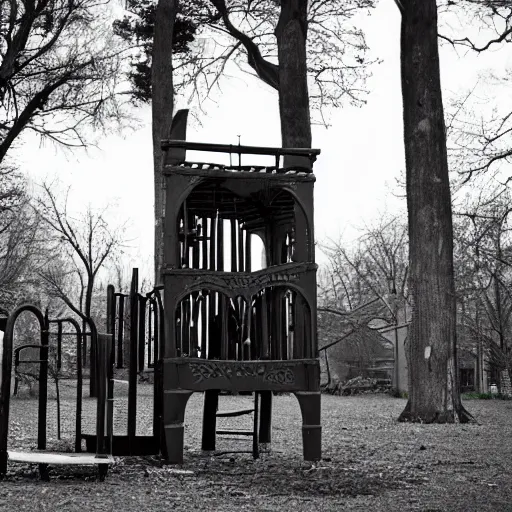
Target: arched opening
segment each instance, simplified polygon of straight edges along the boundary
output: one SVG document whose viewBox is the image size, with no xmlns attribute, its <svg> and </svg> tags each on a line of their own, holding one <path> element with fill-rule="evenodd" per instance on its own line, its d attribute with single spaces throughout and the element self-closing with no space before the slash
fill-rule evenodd
<svg viewBox="0 0 512 512">
<path fill-rule="evenodd" d="M 283 286 L 275 286 L 263 289 L 252 298 L 249 342 L 252 359 L 261 359 L 284 360 L 299 359 L 313 357 L 314 347 L 313 348 L 314 337 L 310 307 L 302 294 L 297 290 Z"/>
<path fill-rule="evenodd" d="M 175 321 L 175 333 L 177 352 L 182 357 L 196 357 L 206 359 L 237 360 L 246 360 L 250 358 L 248 351 L 244 348 L 248 330 L 247 322 L 248 306 L 244 298 L 240 297 L 233 298 L 217 291 L 209 290 L 201 290 L 190 293 L 181 299 L 176 308 Z"/>
<path fill-rule="evenodd" d="M 305 232 L 301 234 L 303 245 L 310 247 L 310 234 L 304 211 L 290 191 L 278 186 L 265 186 L 258 179 L 245 182 L 239 179 L 235 185 L 208 178 L 194 188 L 180 206 L 177 223 L 181 268 L 189 268 L 220 271 L 241 272 L 249 272 L 270 266 L 294 261 L 298 217 L 301 226 L 306 226 Z"/>
</svg>

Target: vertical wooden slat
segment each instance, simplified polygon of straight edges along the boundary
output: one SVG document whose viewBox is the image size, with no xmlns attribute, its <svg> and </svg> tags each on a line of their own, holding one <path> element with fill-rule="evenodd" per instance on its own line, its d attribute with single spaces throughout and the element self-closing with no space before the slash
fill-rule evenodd
<svg viewBox="0 0 512 512">
<path fill-rule="evenodd" d="M 261 359 L 269 359 L 269 342 L 268 307 L 268 303 L 267 290 L 264 290 L 261 297 L 261 303 L 260 318 L 261 326 L 260 324 L 261 334 Z"/>
<path fill-rule="evenodd" d="M 189 342 L 190 344 L 188 353 L 193 357 L 197 357 L 199 348 L 198 327 L 199 304 L 198 303 L 200 292 L 196 291 L 191 296 L 191 300 L 189 313 L 190 317 L 189 324 Z M 196 230 L 196 236 L 192 245 L 192 268 L 196 269 L 200 269 L 201 265 L 200 245 L 200 241 L 197 239 L 198 233 L 197 229 L 199 224 L 199 219 L 195 216 L 191 214 L 191 225 L 195 226 Z"/>
<path fill-rule="evenodd" d="M 309 358 L 316 357 L 313 345 L 314 341 L 312 335 L 312 327 L 311 323 L 312 319 L 311 316 L 310 309 L 304 299 L 302 308 L 304 321 L 304 348 L 305 346 L 304 355 L 305 358 Z"/>
<path fill-rule="evenodd" d="M 289 355 L 289 359 L 297 359 L 295 344 L 295 310 L 294 297 L 295 293 L 292 291 L 290 291 L 288 302 L 288 316 L 289 320 L 288 329 L 288 345 L 289 349 L 288 351 Z"/>
<path fill-rule="evenodd" d="M 245 271 L 244 256 L 245 247 L 244 240 L 244 231 L 241 226 L 240 222 L 238 222 L 238 257 L 239 259 L 238 268 L 240 272 L 244 272 Z"/>
<path fill-rule="evenodd" d="M 282 288 L 277 287 L 273 289 L 273 306 L 272 317 L 273 331 L 272 336 L 273 356 L 279 360 L 283 360 L 283 350 L 282 327 Z"/>
<path fill-rule="evenodd" d="M 283 291 L 281 295 L 281 341 L 282 359 L 285 360 L 289 359 L 288 348 L 288 341 L 287 324 L 288 320 L 287 307 L 287 297 L 286 299 L 287 292 Z"/>
<path fill-rule="evenodd" d="M 187 204 L 186 199 L 183 204 L 183 240 L 182 263 L 182 267 L 189 268 L 189 252 L 188 239 L 189 221 L 187 209 Z"/>
<path fill-rule="evenodd" d="M 182 355 L 183 341 L 183 335 L 182 337 L 183 329 L 183 314 L 182 309 L 183 301 L 177 305 L 176 310 L 176 321 L 175 325 L 176 333 L 176 354 L 172 357 L 180 356 Z"/>
<path fill-rule="evenodd" d="M 213 348 L 215 336 L 215 320 L 216 298 L 216 292 L 210 292 L 208 300 L 208 358 L 212 358 L 210 354 Z M 217 217 L 216 215 L 210 219 L 210 229 L 209 252 L 209 270 L 217 270 L 216 262 L 217 232 L 216 233 L 217 223 Z"/>
<path fill-rule="evenodd" d="M 302 296 L 298 293 L 294 291 L 294 358 L 305 358 L 304 341 L 304 330 L 303 301 Z"/>
<path fill-rule="evenodd" d="M 182 348 L 181 355 L 190 355 L 191 353 L 190 339 L 191 329 L 191 299 L 191 295 L 188 295 L 182 302 L 182 330 L 181 328 L 182 336 Z"/>
<path fill-rule="evenodd" d="M 224 360 L 228 359 L 229 344 L 228 325 L 228 298 L 221 294 L 220 298 L 220 302 L 221 308 L 220 307 L 221 329 L 221 359 Z"/>
</svg>

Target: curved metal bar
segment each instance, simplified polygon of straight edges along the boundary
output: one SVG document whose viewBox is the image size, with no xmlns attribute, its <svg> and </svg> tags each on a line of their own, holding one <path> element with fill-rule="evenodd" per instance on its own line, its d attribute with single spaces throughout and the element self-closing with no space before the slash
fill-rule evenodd
<svg viewBox="0 0 512 512">
<path fill-rule="evenodd" d="M 82 393 L 83 385 L 82 362 L 82 331 L 79 323 L 73 318 L 67 317 L 62 319 L 50 320 L 50 323 L 57 323 L 59 326 L 66 322 L 72 325 L 75 329 L 77 338 L 76 342 L 77 362 L 77 402 L 75 420 L 75 453 L 81 453 L 81 428 L 82 406 Z"/>
<path fill-rule="evenodd" d="M 44 385 L 41 391 L 41 385 L 46 376 L 47 382 L 48 337 L 48 320 L 39 308 L 33 305 L 26 304 L 17 308 L 8 318 L 3 340 L 0 382 L 0 476 L 4 476 L 7 471 L 7 461 L 8 457 L 7 450 L 11 381 L 13 346 L 13 338 L 15 323 L 20 314 L 26 311 L 33 313 L 36 317 L 39 323 L 41 332 L 41 361 L 46 360 L 46 364 L 41 363 L 40 374 L 39 404 L 38 413 L 38 449 L 44 449 L 46 442 L 46 389 Z"/>
</svg>

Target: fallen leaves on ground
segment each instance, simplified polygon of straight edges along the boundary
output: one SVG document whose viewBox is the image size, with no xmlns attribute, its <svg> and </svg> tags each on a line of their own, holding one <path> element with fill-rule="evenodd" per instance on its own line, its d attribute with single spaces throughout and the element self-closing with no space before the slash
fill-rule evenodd
<svg viewBox="0 0 512 512">
<path fill-rule="evenodd" d="M 39 482 L 36 466 L 10 465 L 8 477 L 0 486 L 0 510 L 33 510 L 36 502 L 41 504 L 39 510 L 80 511 L 135 511 L 140 512 L 176 510 L 269 511 L 353 510 L 370 511 L 461 511 L 512 510 L 512 485 L 508 471 L 512 454 L 510 414 L 512 407 L 510 402 L 494 400 L 474 400 L 464 403 L 479 423 L 468 425 L 425 425 L 397 423 L 396 419 L 406 403 L 383 394 L 348 397 L 323 396 L 323 460 L 312 464 L 302 461 L 301 419 L 298 403 L 292 395 L 274 396 L 272 446 L 255 461 L 248 453 L 225 453 L 236 450 L 250 451 L 250 441 L 218 438 L 217 454 L 200 452 L 202 395 L 196 394 L 190 400 L 186 416 L 185 463 L 181 466 L 168 465 L 155 456 L 117 458 L 104 483 L 98 482 L 93 469 L 52 467 L 50 482 Z M 13 400 L 10 444 L 28 446 L 34 445 L 34 417 L 23 419 L 24 412 L 38 407 L 29 400 Z M 222 409 L 244 408 L 251 404 L 251 397 L 221 396 Z M 227 428 L 250 428 L 251 418 L 218 419 Z M 138 418 L 147 416 L 151 425 L 152 401 L 138 399 Z M 49 417 L 48 436 L 55 438 L 54 425 Z"/>
</svg>

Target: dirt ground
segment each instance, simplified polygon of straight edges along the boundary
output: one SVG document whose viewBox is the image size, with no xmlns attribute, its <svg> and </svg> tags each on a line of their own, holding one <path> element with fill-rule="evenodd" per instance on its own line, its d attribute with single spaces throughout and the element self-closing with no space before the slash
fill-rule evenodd
<svg viewBox="0 0 512 512">
<path fill-rule="evenodd" d="M 328 395 L 323 397 L 323 460 L 316 464 L 302 462 L 301 423 L 298 403 L 292 395 L 274 396 L 272 448 L 255 461 L 250 454 L 222 454 L 227 450 L 251 450 L 250 442 L 223 438 L 218 441 L 218 454 L 207 454 L 200 451 L 202 395 L 192 396 L 187 410 L 185 462 L 183 466 L 165 466 L 156 457 L 138 458 L 118 458 L 104 483 L 97 481 L 94 470 L 52 468 L 50 483 L 39 481 L 36 467 L 10 464 L 8 476 L 0 485 L 0 510 L 82 511 L 167 511 L 171 510 L 270 511 L 433 511 L 512 511 L 512 481 L 510 474 L 512 455 L 512 401 L 490 400 L 469 400 L 464 403 L 479 423 L 469 425 L 425 425 L 396 423 L 396 419 L 405 405 L 405 400 L 382 395 L 342 397 Z M 10 448 L 30 448 L 35 434 L 36 400 L 13 399 Z M 252 403 L 250 397 L 221 397 L 221 409 L 244 407 Z M 150 386 L 145 397 L 139 396 L 139 418 L 151 415 Z M 241 428 L 250 426 L 250 417 L 229 421 Z M 54 424 L 49 422 L 48 437 L 55 436 Z M 122 416 L 119 412 L 118 429 L 122 428 Z"/>
</svg>

